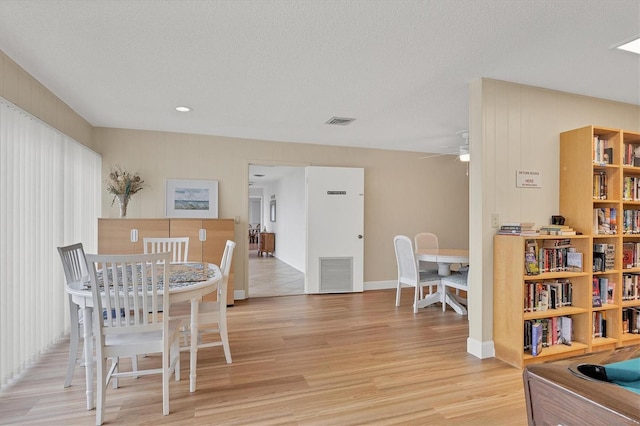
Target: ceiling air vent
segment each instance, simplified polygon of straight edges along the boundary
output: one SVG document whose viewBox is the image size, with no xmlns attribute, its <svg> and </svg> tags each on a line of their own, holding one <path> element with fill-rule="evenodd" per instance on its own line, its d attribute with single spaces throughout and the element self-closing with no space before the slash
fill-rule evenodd
<svg viewBox="0 0 640 426">
<path fill-rule="evenodd" d="M 331 117 L 326 123 L 326 124 L 333 125 L 338 125 L 345 126 L 349 124 L 355 120 L 355 118 L 335 117 Z"/>
</svg>

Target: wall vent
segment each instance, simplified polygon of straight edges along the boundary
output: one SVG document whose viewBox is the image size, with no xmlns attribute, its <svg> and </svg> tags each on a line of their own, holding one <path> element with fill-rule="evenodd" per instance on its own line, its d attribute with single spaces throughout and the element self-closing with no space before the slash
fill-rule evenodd
<svg viewBox="0 0 640 426">
<path fill-rule="evenodd" d="M 338 125 L 345 126 L 349 124 L 355 120 L 355 118 L 335 117 L 331 117 L 326 123 L 326 124 L 333 125 Z"/>
<path fill-rule="evenodd" d="M 333 257 L 329 258 L 319 257 L 320 265 L 320 278 L 319 289 L 320 293 L 338 293 L 353 292 L 353 257 L 347 257 L 339 258 Z"/>
</svg>

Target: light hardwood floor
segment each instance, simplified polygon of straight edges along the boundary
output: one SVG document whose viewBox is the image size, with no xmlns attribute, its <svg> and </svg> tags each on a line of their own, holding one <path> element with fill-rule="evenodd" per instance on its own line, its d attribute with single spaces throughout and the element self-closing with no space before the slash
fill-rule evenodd
<svg viewBox="0 0 640 426">
<path fill-rule="evenodd" d="M 228 310 L 229 334 L 233 363 L 228 365 L 220 348 L 199 350 L 197 392 L 189 393 L 188 353 L 182 353 L 182 381 L 170 383 L 171 414 L 162 416 L 161 376 L 148 376 L 137 379 L 120 379 L 120 388 L 107 390 L 106 424 L 249 425 L 428 425 L 527 425 L 521 371 L 495 359 L 480 360 L 466 353 L 468 320 L 450 310 L 443 313 L 439 305 L 423 309 L 416 316 L 412 312 L 412 289 L 406 288 L 400 309 L 394 306 L 395 291 L 383 290 L 355 294 L 313 295 L 261 298 L 239 301 Z M 0 394 L 0 424 L 89 425 L 95 423 L 95 412 L 85 410 L 84 368 L 77 367 L 71 388 L 63 389 L 68 341 L 61 341 L 18 381 Z M 157 355 L 140 359 L 143 364 L 158 363 Z"/>
</svg>

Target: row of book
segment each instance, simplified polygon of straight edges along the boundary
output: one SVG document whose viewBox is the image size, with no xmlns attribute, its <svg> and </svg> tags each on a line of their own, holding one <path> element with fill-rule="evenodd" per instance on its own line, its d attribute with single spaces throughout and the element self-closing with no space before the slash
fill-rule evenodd
<svg viewBox="0 0 640 426">
<path fill-rule="evenodd" d="M 626 301 L 631 300 L 640 300 L 640 274 L 623 274 L 622 296 L 622 300 Z"/>
<path fill-rule="evenodd" d="M 615 269 L 615 244 L 595 243 L 593 246 L 593 272 L 599 272 L 610 271 Z"/>
<path fill-rule="evenodd" d="M 554 281 L 532 282 L 525 282 L 524 297 L 524 312 L 531 312 L 546 311 L 550 309 L 557 309 L 566 306 L 572 306 L 572 283 L 567 280 L 556 280 Z"/>
<path fill-rule="evenodd" d="M 599 337 L 607 337 L 606 328 L 606 311 L 596 311 L 592 313 L 592 334 L 594 338 Z"/>
<path fill-rule="evenodd" d="M 622 247 L 623 253 L 623 260 L 622 269 L 629 269 L 633 268 L 640 267 L 640 242 L 624 242 Z"/>
<path fill-rule="evenodd" d="M 636 144 L 625 144 L 623 150 L 624 150 L 623 155 L 623 164 L 629 166 L 640 167 L 640 145 Z"/>
<path fill-rule="evenodd" d="M 605 139 L 598 135 L 594 135 L 593 146 L 593 162 L 599 164 L 612 164 L 613 160 L 613 149 L 609 141 L 610 140 Z"/>
<path fill-rule="evenodd" d="M 593 174 L 593 199 L 600 200 L 606 200 L 608 195 L 608 191 L 607 180 L 608 180 L 607 175 L 604 171 L 601 171 Z"/>
<path fill-rule="evenodd" d="M 640 334 L 640 307 L 631 307 L 629 308 L 624 308 L 622 311 L 622 333 L 625 334 L 629 333 L 634 334 Z"/>
<path fill-rule="evenodd" d="M 575 248 L 571 246 L 571 240 L 568 238 L 563 239 L 543 240 L 542 247 L 539 247 L 537 240 L 525 240 L 525 270 L 527 275 L 535 275 L 547 272 L 561 272 L 565 271 L 578 272 L 582 272 L 582 262 L 583 258 L 582 253 L 577 252 Z"/>
<path fill-rule="evenodd" d="M 524 320 L 524 352 L 531 352 L 533 356 L 539 355 L 543 348 L 558 344 L 571 345 L 573 338 L 573 328 L 572 319 L 570 316 L 553 317 L 534 320 Z"/>
<path fill-rule="evenodd" d="M 623 201 L 640 201 L 640 177 L 632 176 L 625 176 L 623 180 L 623 191 L 622 195 Z"/>
<path fill-rule="evenodd" d="M 602 207 L 593 209 L 593 233 L 601 235 L 602 234 L 617 234 L 617 208 Z"/>
<path fill-rule="evenodd" d="M 640 210 L 632 209 L 625 209 L 623 212 L 623 234 L 640 234 Z"/>
<path fill-rule="evenodd" d="M 616 284 L 608 279 L 607 277 L 593 277 L 592 282 L 592 307 L 601 307 L 604 303 L 609 304 L 615 304 L 615 288 Z"/>
</svg>

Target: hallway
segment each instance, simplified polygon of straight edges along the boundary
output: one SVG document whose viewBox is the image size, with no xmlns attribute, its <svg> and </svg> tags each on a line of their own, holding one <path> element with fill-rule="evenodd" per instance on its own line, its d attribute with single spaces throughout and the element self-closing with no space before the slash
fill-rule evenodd
<svg viewBox="0 0 640 426">
<path fill-rule="evenodd" d="M 250 247 L 249 254 L 249 298 L 294 295 L 304 294 L 304 275 L 303 273 L 272 256 L 265 256 L 259 257 L 257 253 L 257 248 Z"/>
</svg>

